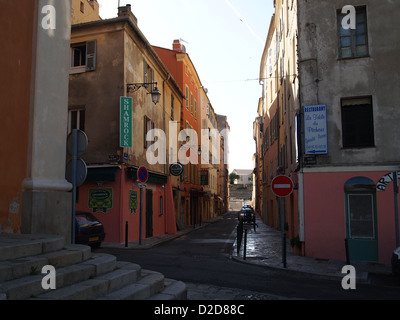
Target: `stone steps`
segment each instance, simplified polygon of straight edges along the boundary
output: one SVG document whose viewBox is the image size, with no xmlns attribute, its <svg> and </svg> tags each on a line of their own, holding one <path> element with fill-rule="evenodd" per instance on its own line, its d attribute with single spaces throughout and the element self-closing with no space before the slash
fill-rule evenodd
<svg viewBox="0 0 400 320">
<path fill-rule="evenodd" d="M 186 299 L 187 291 L 184 283 L 170 279 L 165 279 L 163 275 L 157 272 L 142 269 L 138 264 L 117 261 L 115 256 L 104 254 L 92 253 L 90 247 L 81 245 L 64 245 L 62 239 L 56 237 L 37 235 L 10 235 L 10 238 L 0 233 L 0 300 L 101 300 L 142 300 L 146 299 L 169 300 Z M 54 266 L 56 274 L 55 279 L 56 289 L 44 289 L 41 282 L 46 280 L 49 274 L 40 272 L 45 265 Z"/>
</svg>

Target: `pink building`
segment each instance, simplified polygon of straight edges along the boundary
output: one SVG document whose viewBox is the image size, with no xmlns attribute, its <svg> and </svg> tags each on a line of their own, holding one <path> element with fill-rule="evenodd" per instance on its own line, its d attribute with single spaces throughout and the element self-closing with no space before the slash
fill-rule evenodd
<svg viewBox="0 0 400 320">
<path fill-rule="evenodd" d="M 389 171 L 361 171 L 357 172 L 351 171 L 345 172 L 309 172 L 303 174 L 304 202 L 304 237 L 305 241 L 304 252 L 306 256 L 329 259 L 346 260 L 346 240 L 350 262 L 359 261 L 373 261 L 383 263 L 390 263 L 390 259 L 395 246 L 395 217 L 393 183 L 388 184 L 385 191 L 379 191 L 376 186 L 377 182 Z"/>
</svg>

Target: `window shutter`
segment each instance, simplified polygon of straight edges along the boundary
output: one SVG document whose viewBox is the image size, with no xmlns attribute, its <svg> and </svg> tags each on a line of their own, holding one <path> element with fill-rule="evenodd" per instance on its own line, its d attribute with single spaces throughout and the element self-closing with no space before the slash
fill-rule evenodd
<svg viewBox="0 0 400 320">
<path fill-rule="evenodd" d="M 148 66 L 146 61 L 144 59 L 144 76 L 143 81 L 144 83 L 148 83 L 149 82 L 148 79 Z M 144 85 L 145 88 L 147 88 L 147 85 Z"/>
<path fill-rule="evenodd" d="M 144 116 L 144 148 L 147 148 L 147 144 L 146 137 L 148 129 L 147 126 L 147 116 Z"/>
<path fill-rule="evenodd" d="M 86 41 L 86 71 L 92 71 L 96 70 L 96 58 L 97 44 L 97 40 Z"/>
</svg>

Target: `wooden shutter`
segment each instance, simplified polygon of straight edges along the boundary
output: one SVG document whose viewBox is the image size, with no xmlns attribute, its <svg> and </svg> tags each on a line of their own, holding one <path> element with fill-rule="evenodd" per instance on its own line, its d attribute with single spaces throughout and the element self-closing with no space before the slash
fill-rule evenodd
<svg viewBox="0 0 400 320">
<path fill-rule="evenodd" d="M 92 71 L 96 70 L 96 58 L 97 44 L 97 40 L 86 41 L 86 71 Z"/>
<path fill-rule="evenodd" d="M 148 79 L 149 78 L 148 71 L 148 65 L 146 61 L 144 59 L 144 76 L 143 81 L 144 83 L 148 83 L 149 82 Z M 144 85 L 145 88 L 147 88 L 147 85 Z"/>
</svg>

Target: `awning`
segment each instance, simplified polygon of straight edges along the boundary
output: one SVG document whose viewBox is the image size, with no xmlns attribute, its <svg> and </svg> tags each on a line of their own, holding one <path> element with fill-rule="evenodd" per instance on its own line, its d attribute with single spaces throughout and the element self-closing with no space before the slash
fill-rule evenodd
<svg viewBox="0 0 400 320">
<path fill-rule="evenodd" d="M 88 166 L 86 182 L 114 182 L 115 180 L 115 174 L 121 167 L 117 165 L 113 165 L 115 166 Z"/>
</svg>

